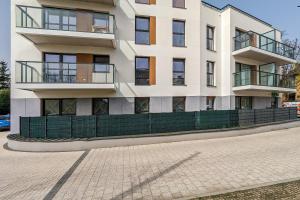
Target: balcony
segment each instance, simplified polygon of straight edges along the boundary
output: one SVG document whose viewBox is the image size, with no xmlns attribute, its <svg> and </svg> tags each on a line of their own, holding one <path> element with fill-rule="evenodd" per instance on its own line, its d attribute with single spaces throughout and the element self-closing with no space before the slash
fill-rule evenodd
<svg viewBox="0 0 300 200">
<path fill-rule="evenodd" d="M 255 60 L 260 61 L 264 63 L 275 63 L 278 65 L 282 65 L 286 64 L 295 63 L 295 50 L 294 48 L 265 36 L 251 31 L 250 31 L 234 38 L 234 49 L 233 56 L 246 58 Z"/>
<path fill-rule="evenodd" d="M 45 63 L 39 62 L 17 61 L 15 71 L 16 81 L 16 87 L 19 89 L 34 91 L 49 90 L 82 90 L 80 89 L 89 90 L 115 90 L 115 69 L 114 65 L 110 64 L 100 64 L 92 63 L 94 64 L 64 63 Z"/>
<path fill-rule="evenodd" d="M 39 45 L 48 44 L 84 46 L 109 47 L 115 48 L 116 44 L 115 34 L 116 28 L 114 16 L 109 14 L 93 12 L 73 10 L 49 8 L 22 6 L 16 6 L 16 20 L 17 18 L 16 27 L 17 25 L 16 32 L 27 38 L 35 44 Z"/>
<path fill-rule="evenodd" d="M 273 92 L 294 93 L 296 92 L 295 85 L 295 78 L 293 77 L 283 76 L 279 74 L 272 73 L 261 71 L 249 70 L 245 70 L 247 71 L 238 72 L 233 74 L 234 76 L 234 86 L 233 91 L 260 91 Z"/>
</svg>

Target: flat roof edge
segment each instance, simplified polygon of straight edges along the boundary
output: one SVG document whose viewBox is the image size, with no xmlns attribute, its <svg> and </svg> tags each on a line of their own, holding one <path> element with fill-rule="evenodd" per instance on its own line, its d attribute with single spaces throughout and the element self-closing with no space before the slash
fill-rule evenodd
<svg viewBox="0 0 300 200">
<path fill-rule="evenodd" d="M 258 21 L 274 29 L 277 29 L 275 28 L 269 23 L 263 20 L 258 18 L 251 14 L 236 7 L 230 4 L 227 5 L 222 8 L 220 8 L 209 3 L 205 1 L 202 1 L 202 4 L 208 7 L 216 10 L 220 12 L 222 12 L 229 8 L 231 8 L 237 11 L 254 19 L 257 21 Z"/>
</svg>

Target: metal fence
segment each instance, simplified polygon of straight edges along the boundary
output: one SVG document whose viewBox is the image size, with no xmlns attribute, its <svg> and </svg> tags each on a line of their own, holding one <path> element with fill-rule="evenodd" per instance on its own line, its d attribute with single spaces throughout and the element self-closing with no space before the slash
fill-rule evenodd
<svg viewBox="0 0 300 200">
<path fill-rule="evenodd" d="M 292 120 L 297 119 L 297 112 L 296 108 L 281 108 L 279 109 L 247 110 L 231 110 L 209 111 L 192 112 L 172 113 L 141 114 L 131 115 L 88 116 L 67 116 L 21 117 L 20 120 L 20 135 L 26 138 L 34 138 L 53 139 L 88 138 L 139 135 L 144 135 L 164 133 L 184 131 L 218 129 L 237 127 L 251 126 L 251 125 Z"/>
</svg>

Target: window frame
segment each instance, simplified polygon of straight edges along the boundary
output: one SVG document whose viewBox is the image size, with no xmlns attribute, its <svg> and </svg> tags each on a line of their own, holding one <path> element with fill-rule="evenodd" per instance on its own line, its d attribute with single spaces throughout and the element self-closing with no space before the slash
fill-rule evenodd
<svg viewBox="0 0 300 200">
<path fill-rule="evenodd" d="M 182 0 L 184 1 L 184 6 L 183 7 L 177 6 L 176 7 L 175 1 L 177 0 L 173 0 L 172 2 L 172 6 L 173 8 L 186 9 L 186 0 Z"/>
<path fill-rule="evenodd" d="M 215 42 L 215 27 L 210 25 L 207 25 L 206 40 L 207 40 L 206 44 L 207 46 L 207 50 L 212 51 L 216 51 Z M 210 35 L 209 33 L 211 29 L 212 33 L 212 37 L 208 36 Z M 210 42 L 212 42 L 212 49 L 210 49 Z"/>
<path fill-rule="evenodd" d="M 149 114 L 150 112 L 150 97 L 135 97 L 134 102 L 134 113 L 137 114 Z M 138 107 L 137 104 L 137 100 L 147 100 L 148 107 L 148 111 L 144 112 L 137 112 L 138 109 L 136 108 Z"/>
<path fill-rule="evenodd" d="M 151 44 L 150 37 L 150 17 L 148 16 L 136 16 L 135 19 L 135 44 L 138 45 L 149 45 Z M 137 20 L 138 18 L 147 19 L 148 21 L 148 30 L 137 29 Z M 137 34 L 138 32 L 147 33 L 148 33 L 148 43 L 138 43 L 137 40 Z"/>
<path fill-rule="evenodd" d="M 59 99 L 55 98 L 57 99 L 43 99 L 42 102 L 42 112 L 43 116 L 76 116 L 77 112 L 77 99 L 73 98 L 67 98 Z M 44 103 L 48 100 L 53 100 L 58 101 L 59 105 L 59 114 L 57 115 L 46 115 L 45 109 L 46 103 Z M 75 100 L 75 113 L 69 114 L 62 114 L 63 105 L 62 105 L 64 100 Z"/>
<path fill-rule="evenodd" d="M 208 96 L 206 99 L 206 108 L 207 106 L 206 110 L 209 111 L 214 111 L 215 109 L 215 103 L 216 97 L 212 96 Z M 210 100 L 212 100 L 212 108 L 208 107 L 210 106 L 209 102 L 210 104 Z"/>
<path fill-rule="evenodd" d="M 173 113 L 184 112 L 186 112 L 186 97 L 182 97 L 184 96 L 180 97 L 173 97 L 172 100 L 172 109 Z M 183 106 L 183 110 L 179 111 L 175 109 L 174 99 L 175 100 L 178 99 L 183 100 L 184 105 Z M 177 103 L 176 105 L 178 105 Z"/>
<path fill-rule="evenodd" d="M 110 103 L 110 99 L 108 98 L 93 98 L 92 101 L 92 114 L 98 116 L 103 116 L 110 115 L 109 110 Z M 95 102 L 98 100 L 107 100 L 107 114 L 96 114 L 94 107 L 95 107 Z"/>
<path fill-rule="evenodd" d="M 186 21 L 184 20 L 177 19 L 173 19 L 172 24 L 172 43 L 173 47 L 186 47 Z M 184 31 L 183 33 L 175 32 L 174 31 L 174 23 L 177 22 L 183 23 L 184 27 Z M 174 36 L 183 36 L 184 41 L 183 45 L 175 45 L 174 42 Z"/>
<path fill-rule="evenodd" d="M 137 0 L 135 0 L 135 3 L 138 4 L 142 4 L 149 5 L 150 4 L 150 0 L 147 0 L 147 2 L 140 2 Z"/>
<path fill-rule="evenodd" d="M 207 87 L 216 87 L 215 80 L 215 62 L 211 61 L 207 61 L 206 67 L 207 73 L 206 72 L 207 76 Z M 210 64 L 213 64 L 211 65 L 212 67 L 212 72 L 210 72 Z M 210 80 L 212 81 L 209 81 Z"/>
<path fill-rule="evenodd" d="M 150 86 L 150 57 L 144 56 L 136 56 L 135 59 L 135 86 Z M 148 61 L 148 71 L 147 69 L 148 73 L 148 83 L 146 84 L 137 84 L 137 58 L 141 58 L 149 60 Z"/>
<path fill-rule="evenodd" d="M 186 84 L 186 79 L 185 75 L 187 74 L 185 74 L 186 68 L 185 70 L 186 66 L 186 59 L 184 58 L 173 58 L 172 65 L 173 63 L 172 70 L 172 76 L 173 86 L 185 86 Z M 174 79 L 175 79 L 174 77 L 174 73 L 183 73 L 183 84 L 175 84 Z M 174 62 L 177 61 L 183 61 L 184 67 L 183 66 L 183 71 L 174 71 Z"/>
</svg>

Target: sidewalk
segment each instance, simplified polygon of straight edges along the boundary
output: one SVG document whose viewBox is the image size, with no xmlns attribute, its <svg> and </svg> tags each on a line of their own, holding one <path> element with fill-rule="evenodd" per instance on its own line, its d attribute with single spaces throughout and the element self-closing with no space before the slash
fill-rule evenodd
<svg viewBox="0 0 300 200">
<path fill-rule="evenodd" d="M 281 182 L 300 177 L 300 127 L 244 136 L 213 139 L 158 144 L 98 149 L 88 151 L 52 153 L 29 153 L 9 151 L 5 149 L 0 149 L 0 199 L 52 199 L 102 199 L 185 199 L 210 195 L 226 191 L 233 191 Z M 6 136 L 0 136 L 0 143 L 5 144 Z"/>
</svg>

